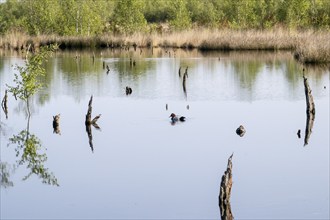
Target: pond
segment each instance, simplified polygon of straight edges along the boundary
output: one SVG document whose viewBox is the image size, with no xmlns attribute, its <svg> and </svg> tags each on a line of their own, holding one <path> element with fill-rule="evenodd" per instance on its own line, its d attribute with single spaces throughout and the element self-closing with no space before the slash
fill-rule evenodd
<svg viewBox="0 0 330 220">
<path fill-rule="evenodd" d="M 237 219 L 329 219 L 329 67 L 304 67 L 314 100 L 316 113 L 307 142 L 304 137 L 307 120 L 302 66 L 294 60 L 291 52 L 206 52 L 194 50 L 177 50 L 156 48 L 152 50 L 143 49 L 57 52 L 46 64 L 47 75 L 42 79 L 45 87 L 32 98 L 30 105 L 31 117 L 27 117 L 26 105 L 8 93 L 8 115 L 1 111 L 1 219 L 71 219 L 220 219 L 218 200 L 221 177 L 226 169 L 229 156 L 233 153 L 233 183 L 230 202 L 232 214 Z M 0 58 L 1 100 L 6 89 L 6 84 L 13 85 L 15 64 L 24 65 L 24 54 L 2 50 Z M 100 114 L 97 124 L 86 129 L 85 118 L 92 95 L 92 118 Z M 20 143 L 28 135 L 36 148 L 28 154 Z M 170 113 L 186 116 L 186 122 L 171 123 Z M 53 116 L 60 114 L 60 125 L 54 130 L 52 125 Z M 247 132 L 241 138 L 235 131 L 241 124 Z M 184 93 L 183 76 L 187 67 L 187 73 Z M 132 89 L 132 93 L 127 95 L 125 91 L 126 85 Z M 301 138 L 296 134 L 301 129 Z"/>
</svg>

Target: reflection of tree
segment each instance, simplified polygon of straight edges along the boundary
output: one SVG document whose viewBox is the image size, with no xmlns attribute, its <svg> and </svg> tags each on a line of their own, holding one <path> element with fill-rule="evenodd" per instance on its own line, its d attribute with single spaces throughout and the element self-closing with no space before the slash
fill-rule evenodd
<svg viewBox="0 0 330 220">
<path fill-rule="evenodd" d="M 11 168 L 9 164 L 5 162 L 0 162 L 0 186 L 5 188 L 12 187 L 13 185 L 13 183 L 10 179 Z"/>
<path fill-rule="evenodd" d="M 304 146 L 308 144 L 309 139 L 312 132 L 315 116 L 315 105 L 313 100 L 312 91 L 313 90 L 311 90 L 306 77 L 304 76 L 303 75 L 305 92 L 306 100 L 306 113 L 307 115 L 305 132 L 304 145 Z"/>
<path fill-rule="evenodd" d="M 155 61 L 153 60 L 144 60 L 142 61 L 136 60 L 136 65 L 130 65 L 130 59 L 128 58 L 124 58 L 119 61 L 114 63 L 113 66 L 113 67 L 119 74 L 120 79 L 122 79 L 126 74 L 130 74 L 131 76 L 136 77 L 141 76 L 139 75 L 146 73 L 149 69 L 149 71 L 155 69 Z M 135 61 L 134 57 L 133 60 Z"/>
<path fill-rule="evenodd" d="M 312 132 L 312 130 L 315 118 L 315 114 L 309 113 L 307 113 L 306 121 L 305 134 L 304 142 L 304 146 L 308 145 L 309 139 Z"/>
<path fill-rule="evenodd" d="M 234 70 L 234 72 L 238 75 L 240 83 L 242 88 L 247 88 L 250 92 L 254 86 L 257 76 L 261 69 L 263 64 L 262 63 L 262 62 L 256 60 L 254 61 L 243 62 L 237 61 L 233 61 L 232 63 Z"/>
<path fill-rule="evenodd" d="M 18 167 L 25 164 L 30 171 L 22 180 L 26 180 L 34 174 L 41 178 L 43 183 L 53 185 L 59 186 L 56 178 L 52 172 L 49 172 L 48 168 L 45 168 L 44 164 L 47 160 L 47 154 L 41 152 L 43 148 L 40 139 L 35 135 L 29 132 L 29 125 L 30 117 L 28 117 L 27 128 L 16 135 L 9 139 L 9 145 L 16 145 L 15 152 L 16 152 L 16 156 L 21 158 L 16 162 Z"/>
</svg>

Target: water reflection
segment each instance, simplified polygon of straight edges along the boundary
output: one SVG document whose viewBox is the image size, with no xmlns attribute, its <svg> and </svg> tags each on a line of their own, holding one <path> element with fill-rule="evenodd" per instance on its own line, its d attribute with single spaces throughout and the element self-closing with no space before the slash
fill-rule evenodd
<svg viewBox="0 0 330 220">
<path fill-rule="evenodd" d="M 13 182 L 10 179 L 10 174 L 11 174 L 13 169 L 10 164 L 9 164 L 5 162 L 1 162 L 0 160 L 0 187 L 6 188 L 14 186 Z"/>
<path fill-rule="evenodd" d="M 306 121 L 305 134 L 304 142 L 304 146 L 308 145 L 309 141 L 311 135 L 314 122 L 315 118 L 315 114 L 307 113 Z"/>
<path fill-rule="evenodd" d="M 50 172 L 48 168 L 44 165 L 47 160 L 47 156 L 46 153 L 43 153 L 44 148 L 43 147 L 40 139 L 29 131 L 30 115 L 27 121 L 27 127 L 16 135 L 9 139 L 8 145 L 14 145 L 16 146 L 15 150 L 17 159 L 19 158 L 16 163 L 17 167 L 24 165 L 30 170 L 28 174 L 23 177 L 23 180 L 27 180 L 29 178 L 33 175 L 38 176 L 44 184 L 59 186 L 57 179 L 52 172 Z"/>
<path fill-rule="evenodd" d="M 134 89 L 135 97 L 157 97 L 166 98 L 178 90 L 184 90 L 182 98 L 186 98 L 187 91 L 192 101 L 197 96 L 202 96 L 207 92 L 217 89 L 210 96 L 220 99 L 228 97 L 250 101 L 257 99 L 260 95 L 259 88 L 267 90 L 270 88 L 263 88 L 264 75 L 273 80 L 274 84 L 281 80 L 282 75 L 276 73 L 282 73 L 288 83 L 286 91 L 279 88 L 279 93 L 285 93 L 285 96 L 296 99 L 300 94 L 298 90 L 301 85 L 301 76 L 299 72 L 300 66 L 292 58 L 291 53 L 249 52 L 243 52 L 216 53 L 212 52 L 184 51 L 178 50 L 176 58 L 161 57 L 166 55 L 161 51 L 154 54 L 115 50 L 95 51 L 95 59 L 91 51 L 65 52 L 58 52 L 46 65 L 47 73 L 43 82 L 47 87 L 36 96 L 40 105 L 44 105 L 51 98 L 62 94 L 74 96 L 77 102 L 88 94 L 109 94 L 115 96 L 126 94 L 121 90 L 126 86 L 130 86 Z M 316 83 L 321 83 L 324 77 L 328 72 L 328 67 L 317 67 L 309 66 L 308 71 Z M 182 80 L 186 67 L 189 67 L 189 79 L 184 87 Z M 235 84 L 220 84 L 226 80 L 235 81 Z M 196 81 L 206 84 L 207 88 L 202 88 Z M 130 59 L 136 61 L 136 66 L 130 64 Z M 107 65 L 111 71 L 105 75 Z M 181 77 L 177 77 L 180 66 L 180 73 Z M 7 69 L 6 59 L 3 65 Z M 162 59 L 154 59 L 160 56 Z M 164 89 L 170 89 L 170 93 Z M 75 54 L 79 54 L 78 59 Z M 172 77 L 175 73 L 176 78 Z M 221 59 L 217 60 L 220 55 Z"/>
<path fill-rule="evenodd" d="M 5 94 L 3 99 L 1 103 L 1 106 L 5 114 L 7 120 L 8 118 L 8 108 L 7 103 L 8 99 L 7 90 L 5 90 Z"/>
<path fill-rule="evenodd" d="M 304 145 L 305 147 L 308 143 L 310 136 L 311 135 L 315 117 L 315 107 L 314 100 L 312 94 L 312 90 L 311 90 L 308 82 L 306 76 L 305 78 L 305 74 L 303 77 L 304 81 L 305 94 L 306 100 L 306 112 L 307 116 L 306 119 L 305 136 L 304 141 Z M 305 70 L 304 68 L 303 71 Z"/>
<path fill-rule="evenodd" d="M 59 135 L 61 134 L 60 129 L 59 123 L 60 121 L 60 114 L 53 116 L 53 124 L 52 122 L 53 128 L 53 133 L 59 134 Z"/>
</svg>

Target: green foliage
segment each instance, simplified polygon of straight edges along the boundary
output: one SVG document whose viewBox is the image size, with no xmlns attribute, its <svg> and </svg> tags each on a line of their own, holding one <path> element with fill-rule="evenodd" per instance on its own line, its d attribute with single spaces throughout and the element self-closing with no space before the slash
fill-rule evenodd
<svg viewBox="0 0 330 220">
<path fill-rule="evenodd" d="M 191 26 L 191 21 L 190 14 L 187 8 L 187 1 L 185 0 L 168 0 L 169 4 L 171 5 L 170 10 L 170 25 L 176 30 L 180 30 L 189 29 Z"/>
<path fill-rule="evenodd" d="M 39 153 L 42 149 L 41 141 L 38 137 L 34 135 L 29 133 L 28 129 L 23 130 L 18 134 L 9 139 L 10 142 L 9 145 L 12 144 L 16 145 L 16 157 L 22 156 L 17 162 L 18 166 L 25 164 L 27 164 L 27 168 L 31 170 L 22 180 L 26 180 L 34 174 L 41 178 L 43 183 L 53 185 L 59 186 L 56 178 L 53 173 L 49 172 L 47 168 L 45 168 L 44 164 L 47 160 L 47 156 L 46 153 Z"/>
<path fill-rule="evenodd" d="M 169 0 L 155 0 L 153 1 L 145 1 L 144 16 L 146 19 L 148 23 L 159 23 L 168 21 L 170 18 L 170 5 L 168 1 Z"/>
<path fill-rule="evenodd" d="M 10 93 L 22 100 L 27 102 L 29 98 L 37 92 L 43 85 L 39 82 L 39 78 L 45 75 L 45 70 L 43 64 L 47 59 L 56 48 L 56 46 L 52 45 L 51 46 L 41 47 L 39 52 L 36 53 L 29 57 L 25 62 L 25 66 L 20 66 L 16 65 L 16 70 L 18 70 L 19 74 L 17 73 L 14 74 L 14 80 L 15 86 L 11 86 L 7 85 Z"/>
<path fill-rule="evenodd" d="M 114 31 L 118 33 L 124 33 L 131 34 L 138 31 L 142 31 L 146 29 L 147 22 L 143 14 L 144 6 L 144 2 L 139 0 L 117 0 L 112 20 L 113 24 Z"/>
<path fill-rule="evenodd" d="M 210 1 L 190 0 L 187 5 L 187 7 L 191 14 L 191 21 L 201 26 L 212 27 L 216 27 L 220 20 L 220 17 L 218 16 L 218 12 L 214 4 L 214 2 Z"/>
<path fill-rule="evenodd" d="M 188 29 L 193 25 L 212 27 L 229 27 L 238 29 L 255 28 L 271 28 L 275 26 L 281 26 L 293 28 L 330 28 L 330 0 L 325 0 L 7 0 L 0 4 L 0 35 L 15 30 L 26 32 L 33 35 L 46 34 L 73 35 L 92 36 L 111 31 L 129 34 L 139 31 L 146 31 L 146 23 L 170 23 L 171 27 L 177 30 Z"/>
<path fill-rule="evenodd" d="M 4 34 L 10 31 L 16 30 L 20 31 L 24 31 L 23 24 L 23 18 L 21 14 L 22 8 L 23 10 L 23 5 L 17 0 L 8 0 L 4 3 L 0 4 L 0 34 Z"/>
</svg>

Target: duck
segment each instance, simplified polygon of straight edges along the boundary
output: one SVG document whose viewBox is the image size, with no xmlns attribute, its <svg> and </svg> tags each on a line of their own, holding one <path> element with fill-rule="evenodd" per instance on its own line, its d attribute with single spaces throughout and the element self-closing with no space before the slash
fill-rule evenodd
<svg viewBox="0 0 330 220">
<path fill-rule="evenodd" d="M 178 121 L 184 122 L 186 119 L 184 116 L 177 116 L 176 114 L 172 113 L 171 114 L 169 117 L 170 117 L 172 122 L 174 123 Z"/>
</svg>

